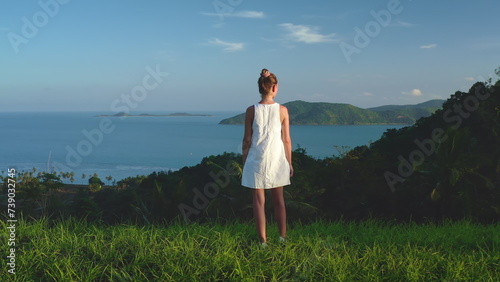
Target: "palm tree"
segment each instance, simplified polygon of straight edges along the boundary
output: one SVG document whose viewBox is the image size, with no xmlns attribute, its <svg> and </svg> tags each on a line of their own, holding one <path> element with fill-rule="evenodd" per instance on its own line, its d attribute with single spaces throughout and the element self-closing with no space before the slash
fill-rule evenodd
<svg viewBox="0 0 500 282">
<path fill-rule="evenodd" d="M 107 180 L 108 180 L 108 185 L 110 185 L 110 183 L 113 178 L 111 175 L 104 178 Z"/>
<path fill-rule="evenodd" d="M 75 174 L 73 171 L 70 173 L 70 180 L 72 184 L 75 180 L 74 178 Z"/>
</svg>

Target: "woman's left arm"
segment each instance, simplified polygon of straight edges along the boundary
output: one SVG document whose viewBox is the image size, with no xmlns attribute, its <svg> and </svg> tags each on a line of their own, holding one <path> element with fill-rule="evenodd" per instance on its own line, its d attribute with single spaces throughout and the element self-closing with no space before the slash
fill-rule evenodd
<svg viewBox="0 0 500 282">
<path fill-rule="evenodd" d="M 287 108 L 281 104 L 280 111 L 281 123 L 282 127 L 281 132 L 281 138 L 283 142 L 284 145 L 286 158 L 289 163 L 290 167 L 290 176 L 293 176 L 292 155 L 292 143 L 290 135 L 289 122 L 289 116 Z"/>
</svg>

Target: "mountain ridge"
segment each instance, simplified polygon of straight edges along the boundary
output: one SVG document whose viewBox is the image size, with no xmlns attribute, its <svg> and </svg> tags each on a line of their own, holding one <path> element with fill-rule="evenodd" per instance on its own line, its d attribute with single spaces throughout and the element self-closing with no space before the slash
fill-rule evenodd
<svg viewBox="0 0 500 282">
<path fill-rule="evenodd" d="M 429 116 L 436 110 L 440 108 L 445 100 L 431 100 L 421 103 L 413 105 L 388 105 L 364 109 L 349 104 L 341 103 L 315 102 L 308 102 L 299 100 L 289 102 L 282 104 L 288 108 L 290 116 L 290 124 L 295 125 L 353 125 L 398 124 L 412 124 L 421 117 Z M 221 120 L 218 124 L 244 124 L 245 113 Z"/>
</svg>

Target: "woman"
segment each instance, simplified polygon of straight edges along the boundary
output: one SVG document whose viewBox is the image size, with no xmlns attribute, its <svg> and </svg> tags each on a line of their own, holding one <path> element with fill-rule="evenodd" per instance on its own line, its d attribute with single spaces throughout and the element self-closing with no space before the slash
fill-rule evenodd
<svg viewBox="0 0 500 282">
<path fill-rule="evenodd" d="M 267 246 L 265 207 L 265 189 L 271 189 L 275 215 L 280 235 L 280 241 L 284 241 L 286 237 L 286 212 L 283 194 L 283 186 L 290 184 L 290 177 L 293 176 L 291 141 L 289 127 L 289 115 L 286 107 L 275 102 L 274 99 L 278 91 L 278 81 L 275 75 L 264 68 L 258 80 L 259 91 L 261 95 L 261 101 L 247 108 L 246 112 L 244 136 L 242 146 L 243 163 L 242 186 L 253 188 L 253 203 L 254 217 L 258 234 L 263 247 Z"/>
</svg>

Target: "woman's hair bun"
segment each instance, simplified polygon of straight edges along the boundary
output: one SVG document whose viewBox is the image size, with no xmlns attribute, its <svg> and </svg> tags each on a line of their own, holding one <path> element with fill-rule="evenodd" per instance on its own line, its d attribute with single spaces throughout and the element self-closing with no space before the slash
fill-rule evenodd
<svg viewBox="0 0 500 282">
<path fill-rule="evenodd" d="M 264 69 L 266 68 L 262 69 L 260 76 L 261 74 L 261 77 L 267 77 L 271 74 L 268 69 Z"/>
</svg>

